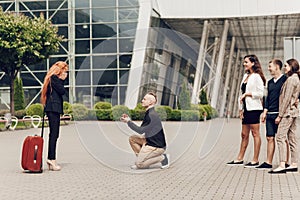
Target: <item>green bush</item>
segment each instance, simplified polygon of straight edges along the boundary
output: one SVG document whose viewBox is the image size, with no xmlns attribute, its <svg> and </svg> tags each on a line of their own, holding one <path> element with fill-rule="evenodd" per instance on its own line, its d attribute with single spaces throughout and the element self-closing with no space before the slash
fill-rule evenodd
<svg viewBox="0 0 300 200">
<path fill-rule="evenodd" d="M 181 110 L 190 110 L 191 106 L 191 102 L 190 95 L 188 88 L 187 89 L 186 83 L 183 83 L 181 89 L 178 100 L 178 108 Z"/>
<path fill-rule="evenodd" d="M 145 112 L 145 109 L 142 109 L 136 108 L 134 109 L 129 111 L 130 116 L 132 120 L 142 120 L 144 118 L 146 110 Z"/>
<path fill-rule="evenodd" d="M 87 119 L 88 115 L 88 108 L 82 104 L 76 103 L 77 104 L 73 104 L 72 107 L 72 113 L 71 113 L 72 115 L 74 120 L 83 120 Z"/>
<path fill-rule="evenodd" d="M 63 104 L 63 110 L 64 114 L 68 114 L 72 113 L 72 105 L 68 102 L 64 101 Z"/>
<path fill-rule="evenodd" d="M 169 106 L 159 106 L 155 107 L 155 109 L 162 121 L 166 121 L 166 120 L 171 118 L 171 116 L 172 108 Z"/>
<path fill-rule="evenodd" d="M 32 116 L 35 115 L 40 115 L 38 116 L 43 117 L 44 107 L 42 104 L 38 103 L 34 104 L 33 104 L 29 106 L 26 110 L 26 115 Z"/>
<path fill-rule="evenodd" d="M 112 120 L 117 121 L 119 121 L 121 116 L 125 113 L 125 114 L 129 115 L 129 108 L 123 105 L 117 105 L 113 107 L 112 110 Z"/>
<path fill-rule="evenodd" d="M 86 118 L 86 120 L 97 120 L 96 110 L 88 110 L 88 114 Z"/>
<path fill-rule="evenodd" d="M 19 118 L 17 119 L 22 119 L 26 114 L 26 110 L 17 110 L 19 111 L 15 111 L 15 117 Z"/>
<path fill-rule="evenodd" d="M 112 104 L 108 102 L 98 102 L 94 105 L 94 109 L 96 110 L 101 109 L 111 109 L 112 108 Z"/>
<path fill-rule="evenodd" d="M 26 109 L 25 108 L 24 91 L 23 86 L 22 79 L 20 78 L 16 78 L 14 81 L 14 107 L 15 111 Z"/>
<path fill-rule="evenodd" d="M 172 110 L 170 116 L 170 118 L 169 119 L 173 121 L 181 121 L 181 110 Z"/>
<path fill-rule="evenodd" d="M 182 110 L 181 113 L 181 120 L 184 121 L 199 121 L 200 117 L 200 115 L 198 111 L 194 110 Z"/>
<path fill-rule="evenodd" d="M 96 111 L 96 115 L 98 120 L 111 120 L 112 118 L 112 109 L 96 109 L 98 110 L 94 110 Z"/>
</svg>

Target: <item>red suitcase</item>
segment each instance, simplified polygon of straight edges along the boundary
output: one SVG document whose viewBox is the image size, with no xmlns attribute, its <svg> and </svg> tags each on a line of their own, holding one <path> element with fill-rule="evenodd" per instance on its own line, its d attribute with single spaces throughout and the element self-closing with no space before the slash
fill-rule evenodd
<svg viewBox="0 0 300 200">
<path fill-rule="evenodd" d="M 43 117 L 41 135 L 42 136 L 36 136 L 38 135 L 32 136 L 27 136 L 24 141 L 23 143 L 22 154 L 21 162 L 22 168 L 28 172 L 35 173 L 42 173 L 43 169 L 42 168 L 42 161 L 43 147 L 44 139 L 43 141 L 44 121 L 44 115 Z"/>
<path fill-rule="evenodd" d="M 27 136 L 24 141 L 23 145 L 22 154 L 22 159 L 21 163 L 22 167 L 24 170 L 28 170 L 30 172 L 41 173 L 42 171 L 42 163 L 43 143 L 43 138 L 40 136 Z"/>
</svg>

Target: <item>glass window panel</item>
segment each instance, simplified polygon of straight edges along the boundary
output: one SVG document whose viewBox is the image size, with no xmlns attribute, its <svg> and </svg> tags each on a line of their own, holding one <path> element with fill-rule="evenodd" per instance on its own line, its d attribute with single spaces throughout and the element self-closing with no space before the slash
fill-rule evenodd
<svg viewBox="0 0 300 200">
<path fill-rule="evenodd" d="M 77 103 L 81 103 L 88 107 L 92 106 L 91 105 L 91 88 L 89 87 L 76 87 L 75 90 L 76 97 L 76 101 Z"/>
<path fill-rule="evenodd" d="M 120 97 L 119 95 L 120 101 L 120 105 L 124 105 L 126 96 L 127 86 L 123 86 L 119 87 L 119 89 L 120 93 L 119 91 Z"/>
<path fill-rule="evenodd" d="M 66 10 L 60 10 L 56 12 L 54 11 L 49 11 L 49 17 L 51 17 L 51 20 L 53 24 L 68 24 L 68 11 Z"/>
<path fill-rule="evenodd" d="M 90 56 L 78 56 L 76 57 L 75 58 L 75 67 L 76 71 L 78 69 L 90 69 Z"/>
<path fill-rule="evenodd" d="M 65 37 L 63 38 L 68 38 L 69 34 L 68 36 L 68 27 L 64 26 L 58 26 L 58 35 L 61 35 Z"/>
<path fill-rule="evenodd" d="M 106 69 L 117 68 L 117 56 L 93 56 L 93 69 Z"/>
<path fill-rule="evenodd" d="M 54 54 L 59 55 L 63 55 L 68 54 L 68 42 L 60 42 L 61 45 L 59 47 L 59 51 L 56 53 Z"/>
<path fill-rule="evenodd" d="M 20 3 L 20 10 L 27 10 L 27 8 L 30 10 L 46 10 L 46 1 L 41 1 L 29 2 L 21 1 L 24 3 Z"/>
<path fill-rule="evenodd" d="M 137 20 L 138 18 L 138 8 L 131 8 L 121 9 L 120 7 L 119 12 L 119 21 L 121 22 L 126 21 L 124 22 L 129 21 Z"/>
<path fill-rule="evenodd" d="M 9 11 L 14 11 L 15 9 L 15 3 L 0 3 L 0 5 L 2 8 L 4 12 Z"/>
<path fill-rule="evenodd" d="M 44 78 L 46 74 L 46 72 L 35 72 L 34 75 L 39 79 L 37 80 L 36 79 L 31 73 L 27 72 L 23 72 L 22 71 L 21 76 L 23 83 L 23 85 L 24 87 L 29 86 L 41 86 L 39 82 L 38 81 L 43 82 Z"/>
<path fill-rule="evenodd" d="M 90 38 L 90 25 L 88 24 L 84 24 L 80 25 L 76 25 L 75 28 L 75 37 L 78 38 Z"/>
<path fill-rule="evenodd" d="M 78 8 L 89 7 L 89 1 L 87 0 L 82 1 L 84 0 L 75 0 L 75 7 Z"/>
<path fill-rule="evenodd" d="M 85 40 L 81 41 L 75 41 L 75 53 L 79 54 L 82 53 L 90 53 L 90 41 L 88 40 Z"/>
<path fill-rule="evenodd" d="M 10 81 L 7 75 L 5 75 L 1 78 L 3 79 L 0 79 L 0 86 L 9 86 L 10 85 Z"/>
<path fill-rule="evenodd" d="M 119 58 L 119 62 L 120 68 L 129 68 L 131 67 L 131 63 L 132 55 L 121 55 Z"/>
<path fill-rule="evenodd" d="M 76 79 L 75 77 L 76 86 L 77 85 L 90 85 L 90 81 L 91 79 L 90 75 L 90 71 L 76 71 L 75 74 Z"/>
<path fill-rule="evenodd" d="M 51 57 L 49 60 L 49 67 L 50 67 L 58 61 L 61 61 L 69 63 L 67 62 L 68 58 L 66 57 Z"/>
<path fill-rule="evenodd" d="M 102 70 L 100 71 L 93 71 L 93 85 L 103 85 L 116 84 L 117 82 L 117 70 Z"/>
<path fill-rule="evenodd" d="M 90 10 L 88 9 L 81 9 L 79 10 L 75 10 L 75 23 L 86 23 L 90 21 Z"/>
<path fill-rule="evenodd" d="M 92 21 L 95 22 L 115 22 L 116 20 L 116 9 L 99 9 L 93 8 L 92 11 Z"/>
<path fill-rule="evenodd" d="M 119 73 L 119 83 L 122 84 L 128 84 L 129 70 L 120 70 Z"/>
<path fill-rule="evenodd" d="M 108 40 L 93 40 L 92 45 L 93 45 L 93 49 L 92 52 L 95 53 L 116 53 L 117 51 L 117 41 L 114 39 L 110 39 Z"/>
<path fill-rule="evenodd" d="M 120 52 L 132 52 L 133 50 L 134 39 L 121 39 L 119 40 L 120 46 L 119 48 Z"/>
<path fill-rule="evenodd" d="M 68 6 L 67 1 L 61 0 L 52 0 L 47 2 L 49 2 L 49 9 L 56 9 L 60 7 L 60 9 L 63 8 L 68 8 Z M 62 4 L 63 2 L 63 6 Z"/>
<path fill-rule="evenodd" d="M 103 38 L 115 36 L 117 34 L 116 31 L 117 31 L 116 28 L 116 24 L 95 24 L 93 25 L 92 26 L 92 37 L 95 38 Z"/>
<path fill-rule="evenodd" d="M 135 36 L 137 27 L 137 23 L 120 23 L 119 26 L 119 36 L 122 37 L 133 37 Z"/>
<path fill-rule="evenodd" d="M 19 12 L 22 14 L 31 18 L 36 17 L 40 17 L 41 14 L 43 14 L 43 16 L 46 16 L 45 11 L 44 12 L 38 11 L 33 12 L 29 12 L 23 11 L 25 12 Z"/>
<path fill-rule="evenodd" d="M 102 1 L 96 0 L 92 0 L 92 7 L 105 7 L 116 6 L 116 0 L 100 0 Z"/>
<path fill-rule="evenodd" d="M 32 71 L 41 70 L 39 71 L 43 70 L 41 71 L 47 71 L 47 62 L 48 61 L 44 60 L 43 61 L 37 64 L 28 66 L 28 68 Z M 23 69 L 23 72 L 25 72 L 25 69 Z"/>
<path fill-rule="evenodd" d="M 116 92 L 117 88 L 112 86 L 106 86 L 104 87 L 96 87 L 93 89 L 94 93 L 95 99 L 97 99 L 97 101 L 103 101 L 112 103 L 112 94 Z"/>
<path fill-rule="evenodd" d="M 119 6 L 138 6 L 139 4 L 138 5 L 138 0 L 118 0 L 119 2 Z"/>
</svg>

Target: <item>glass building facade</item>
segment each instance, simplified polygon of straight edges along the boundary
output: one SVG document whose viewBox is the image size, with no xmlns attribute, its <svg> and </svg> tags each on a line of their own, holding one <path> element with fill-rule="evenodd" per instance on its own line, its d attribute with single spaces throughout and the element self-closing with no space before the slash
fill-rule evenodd
<svg viewBox="0 0 300 200">
<path fill-rule="evenodd" d="M 32 66 L 23 66 L 21 76 L 25 92 L 25 98 L 27 106 L 33 103 L 39 102 L 41 85 L 49 67 L 58 60 L 65 61 L 69 64 L 69 75 L 65 85 L 68 89 L 68 93 L 65 100 L 74 103 L 82 103 L 91 108 L 95 102 L 102 101 L 106 101 L 110 102 L 114 105 L 119 104 L 124 104 L 128 80 L 128 75 L 131 65 L 132 53 L 138 18 L 139 8 L 138 0 L 1 0 L 0 5 L 4 12 L 16 12 L 31 17 L 39 17 L 42 13 L 45 18 L 50 20 L 54 25 L 58 27 L 58 34 L 64 36 L 63 42 L 61 42 L 59 52 L 42 63 Z M 1 104 L 9 102 L 9 81 L 3 73 L 0 77 Z"/>
</svg>

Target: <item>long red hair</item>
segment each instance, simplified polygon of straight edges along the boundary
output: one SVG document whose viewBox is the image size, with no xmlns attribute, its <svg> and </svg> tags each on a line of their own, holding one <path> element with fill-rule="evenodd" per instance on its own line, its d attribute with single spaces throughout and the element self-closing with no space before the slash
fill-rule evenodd
<svg viewBox="0 0 300 200">
<path fill-rule="evenodd" d="M 68 70 L 68 65 L 67 63 L 62 61 L 59 61 L 54 64 L 53 64 L 47 73 L 44 79 L 44 81 L 41 94 L 41 99 L 40 99 L 42 104 L 44 105 L 46 104 L 47 94 L 48 85 L 51 84 L 51 76 L 54 75 L 58 76 L 59 77 L 60 75 Z"/>
</svg>

